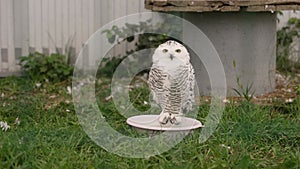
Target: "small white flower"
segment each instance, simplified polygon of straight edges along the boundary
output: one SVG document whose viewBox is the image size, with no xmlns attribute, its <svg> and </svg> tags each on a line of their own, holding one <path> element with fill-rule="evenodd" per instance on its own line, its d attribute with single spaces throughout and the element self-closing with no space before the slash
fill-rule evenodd
<svg viewBox="0 0 300 169">
<path fill-rule="evenodd" d="M 287 99 L 284 101 L 287 103 L 292 103 L 294 100 L 291 98 Z"/>
<path fill-rule="evenodd" d="M 113 96 L 111 95 L 105 98 L 106 102 L 107 101 L 113 98 Z"/>
<path fill-rule="evenodd" d="M 49 100 L 50 99 L 56 98 L 56 95 L 53 95 L 49 96 Z"/>
<path fill-rule="evenodd" d="M 224 98 L 223 103 L 229 103 L 231 102 L 227 99 L 225 99 Z"/>
<path fill-rule="evenodd" d="M 15 120 L 14 124 L 19 125 L 20 125 L 20 121 L 18 117 L 15 119 Z"/>
<path fill-rule="evenodd" d="M 7 123 L 7 122 L 0 121 L 0 128 L 2 128 L 2 131 L 7 131 L 10 127 Z"/>
<path fill-rule="evenodd" d="M 66 112 L 70 112 L 70 110 L 68 109 L 66 109 Z"/>
<path fill-rule="evenodd" d="M 5 95 L 3 92 L 1 95 L 2 99 Z"/>
<path fill-rule="evenodd" d="M 42 87 L 41 86 L 41 83 L 37 83 L 34 85 L 38 88 Z"/>
<path fill-rule="evenodd" d="M 226 149 L 231 149 L 231 147 L 229 146 L 224 145 L 226 144 L 221 144 L 221 147 L 228 148 Z"/>
<path fill-rule="evenodd" d="M 143 104 L 148 105 L 148 102 L 146 101 L 143 102 L 145 103 Z"/>
<path fill-rule="evenodd" d="M 67 94 L 72 94 L 72 90 L 70 86 L 67 86 Z"/>
</svg>

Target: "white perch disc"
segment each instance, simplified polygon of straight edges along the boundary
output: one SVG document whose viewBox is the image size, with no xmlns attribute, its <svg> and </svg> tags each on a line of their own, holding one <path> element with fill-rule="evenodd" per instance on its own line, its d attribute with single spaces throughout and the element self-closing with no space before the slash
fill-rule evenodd
<svg viewBox="0 0 300 169">
<path fill-rule="evenodd" d="M 186 117 L 182 117 L 181 123 L 177 124 L 178 125 L 168 123 L 167 125 L 161 125 L 158 120 L 159 119 L 159 115 L 138 115 L 140 116 L 135 116 L 128 118 L 126 122 L 130 125 L 137 128 L 149 130 L 169 131 L 184 131 L 196 129 L 202 127 L 204 127 L 201 122 L 195 119 L 190 118 Z"/>
</svg>

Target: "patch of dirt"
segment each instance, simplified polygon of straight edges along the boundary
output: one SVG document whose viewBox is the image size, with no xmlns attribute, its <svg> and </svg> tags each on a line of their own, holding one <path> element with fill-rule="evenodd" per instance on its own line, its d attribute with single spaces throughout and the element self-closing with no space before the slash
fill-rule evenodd
<svg viewBox="0 0 300 169">
<path fill-rule="evenodd" d="M 251 101 L 256 104 L 264 105 L 268 105 L 278 103 L 290 103 L 294 102 L 295 99 L 299 99 L 300 97 L 300 74 L 298 74 L 292 77 L 293 76 L 287 76 L 278 72 L 277 71 L 275 78 L 275 82 L 276 86 L 274 91 L 269 93 L 256 96 L 252 96 L 252 97 Z M 227 98 L 222 101 L 227 104 L 228 104 L 232 102 L 237 103 L 242 100 L 246 99 L 242 97 L 233 96 Z M 205 104 L 210 103 L 210 97 L 205 96 L 200 98 L 200 104 Z"/>
<path fill-rule="evenodd" d="M 293 102 L 296 98 L 299 98 L 300 92 L 299 76 L 296 75 L 295 77 L 287 76 L 284 75 L 279 73 L 276 73 L 275 80 L 276 78 L 276 86 L 274 91 L 270 93 L 265 94 L 260 96 L 254 97 L 254 102 L 258 103 L 259 104 L 270 104 L 279 102 L 282 103 L 289 103 Z"/>
</svg>

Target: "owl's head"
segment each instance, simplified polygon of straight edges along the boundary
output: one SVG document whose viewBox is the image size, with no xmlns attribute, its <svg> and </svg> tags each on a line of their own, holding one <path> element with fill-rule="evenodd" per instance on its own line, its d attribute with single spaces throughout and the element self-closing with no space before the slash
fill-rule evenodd
<svg viewBox="0 0 300 169">
<path fill-rule="evenodd" d="M 152 59 L 154 63 L 161 62 L 170 63 L 174 62 L 179 61 L 183 63 L 186 63 L 190 61 L 190 56 L 187 49 L 181 44 L 175 41 L 171 40 L 168 41 L 160 45 L 159 46 L 155 51 Z"/>
</svg>

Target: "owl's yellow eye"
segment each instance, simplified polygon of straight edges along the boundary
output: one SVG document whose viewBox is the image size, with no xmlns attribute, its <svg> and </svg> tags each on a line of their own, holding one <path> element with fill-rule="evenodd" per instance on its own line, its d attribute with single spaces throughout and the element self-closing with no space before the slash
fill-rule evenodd
<svg viewBox="0 0 300 169">
<path fill-rule="evenodd" d="M 177 49 L 175 50 L 177 53 L 181 53 L 181 49 Z"/>
<path fill-rule="evenodd" d="M 165 53 L 169 51 L 166 49 L 161 50 L 164 52 L 162 53 Z"/>
</svg>

